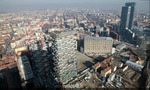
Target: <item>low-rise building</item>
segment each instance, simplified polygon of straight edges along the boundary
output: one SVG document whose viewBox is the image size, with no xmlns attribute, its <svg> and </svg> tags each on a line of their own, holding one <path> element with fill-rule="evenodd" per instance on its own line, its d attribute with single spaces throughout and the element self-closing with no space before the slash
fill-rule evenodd
<svg viewBox="0 0 150 90">
<path fill-rule="evenodd" d="M 108 67 L 107 68 L 101 71 L 101 75 L 104 77 L 106 77 L 111 73 L 111 69 L 112 68 Z"/>
<path fill-rule="evenodd" d="M 122 43 L 116 46 L 117 51 L 118 50 L 121 50 L 127 47 L 126 46 L 124 43 Z"/>
<path fill-rule="evenodd" d="M 113 60 L 111 61 L 113 65 L 119 67 L 120 69 L 123 65 L 123 63 L 119 61 L 115 60 Z"/>
<path fill-rule="evenodd" d="M 115 79 L 115 75 L 116 74 L 112 73 L 109 75 L 108 82 L 114 81 L 113 80 Z"/>
</svg>

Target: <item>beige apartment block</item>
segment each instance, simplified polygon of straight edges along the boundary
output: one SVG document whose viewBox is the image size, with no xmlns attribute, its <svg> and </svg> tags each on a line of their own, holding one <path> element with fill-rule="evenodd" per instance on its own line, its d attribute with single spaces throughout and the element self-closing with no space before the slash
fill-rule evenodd
<svg viewBox="0 0 150 90">
<path fill-rule="evenodd" d="M 111 54 L 112 50 L 113 39 L 109 37 L 86 37 L 84 40 L 84 53 L 89 54 L 97 54 L 101 55 L 106 54 Z"/>
</svg>

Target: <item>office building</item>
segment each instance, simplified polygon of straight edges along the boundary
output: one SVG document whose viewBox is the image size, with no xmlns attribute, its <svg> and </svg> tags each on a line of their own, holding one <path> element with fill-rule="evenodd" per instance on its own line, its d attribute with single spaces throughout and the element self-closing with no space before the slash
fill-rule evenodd
<svg viewBox="0 0 150 90">
<path fill-rule="evenodd" d="M 110 37 L 111 37 L 116 40 L 120 40 L 120 36 L 115 32 L 111 31 L 110 33 Z"/>
<path fill-rule="evenodd" d="M 60 31 L 61 32 L 55 31 L 57 32 L 50 33 L 50 37 L 51 36 L 53 37 L 52 42 L 52 48 L 51 46 L 53 58 L 54 65 L 53 70 L 54 68 L 55 77 L 62 82 L 66 82 L 66 81 L 71 79 L 72 78 L 77 75 L 77 69 L 76 56 L 75 52 L 76 46 L 76 39 L 75 41 L 74 36 L 75 32 L 73 31 L 62 32 Z"/>
<path fill-rule="evenodd" d="M 97 55 L 106 54 L 111 54 L 112 50 L 113 39 L 109 37 L 86 37 L 84 40 L 84 53 L 89 54 L 99 54 Z"/>
<path fill-rule="evenodd" d="M 114 24 L 113 27 L 113 31 L 114 31 L 118 32 L 119 28 L 119 25 L 118 24 Z"/>
<path fill-rule="evenodd" d="M 109 31 L 102 31 L 100 34 L 100 36 L 104 37 L 108 37 L 109 35 Z"/>
<path fill-rule="evenodd" d="M 130 29 L 126 29 L 125 32 L 126 35 L 124 36 L 126 41 L 129 42 L 133 42 L 135 36 L 135 32 L 134 34 Z"/>
<path fill-rule="evenodd" d="M 130 7 L 131 7 L 130 15 L 129 22 L 129 27 L 128 25 L 129 28 L 127 29 L 131 29 L 133 24 L 134 15 L 135 9 L 135 2 L 129 2 L 131 3 L 126 3 L 125 6 Z M 128 13 L 129 13 L 129 12 L 128 11 Z"/>
<path fill-rule="evenodd" d="M 135 2 L 129 2 L 131 3 L 126 3 L 125 6 L 122 7 L 121 19 L 120 32 L 122 35 L 125 34 L 125 30 L 127 29 L 131 29 L 132 27 L 134 15 L 135 7 Z"/>
</svg>

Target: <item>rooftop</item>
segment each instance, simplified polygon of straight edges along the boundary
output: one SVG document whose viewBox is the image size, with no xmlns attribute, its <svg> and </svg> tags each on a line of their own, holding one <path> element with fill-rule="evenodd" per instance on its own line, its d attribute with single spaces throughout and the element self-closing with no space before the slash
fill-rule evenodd
<svg viewBox="0 0 150 90">
<path fill-rule="evenodd" d="M 105 69 L 104 70 L 105 73 L 109 71 L 110 70 L 112 69 L 109 67 L 108 67 Z"/>
<path fill-rule="evenodd" d="M 85 40 L 112 40 L 110 41 L 114 40 L 110 37 L 85 37 Z"/>
</svg>

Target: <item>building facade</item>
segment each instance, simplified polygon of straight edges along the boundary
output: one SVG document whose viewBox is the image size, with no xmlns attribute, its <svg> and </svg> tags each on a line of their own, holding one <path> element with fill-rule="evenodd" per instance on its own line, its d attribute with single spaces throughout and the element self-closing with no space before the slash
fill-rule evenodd
<svg viewBox="0 0 150 90">
<path fill-rule="evenodd" d="M 18 68 L 20 72 L 21 79 L 26 80 L 32 79 L 34 77 L 30 64 L 28 59 L 27 56 L 24 55 L 24 56 L 19 57 L 18 62 Z"/>
<path fill-rule="evenodd" d="M 86 37 L 84 40 L 84 53 L 89 54 L 99 54 L 97 55 L 106 54 L 111 54 L 112 50 L 113 39 L 109 37 Z"/>
<path fill-rule="evenodd" d="M 122 34 L 124 34 L 126 29 L 131 29 L 132 27 L 134 15 L 135 7 L 135 2 L 129 2 L 131 3 L 126 3 L 125 6 L 122 7 L 121 19 L 120 32 Z"/>
<path fill-rule="evenodd" d="M 129 2 L 131 3 L 126 3 L 125 6 L 127 7 L 131 7 L 130 14 L 129 22 L 128 29 L 131 29 L 133 24 L 134 15 L 135 9 L 135 2 Z"/>
<path fill-rule="evenodd" d="M 53 57 L 52 58 L 54 63 L 53 63 L 54 65 L 53 70 L 54 68 L 55 77 L 61 81 L 62 82 L 66 82 L 66 81 L 71 79 L 72 78 L 77 75 L 77 68 L 76 55 L 75 51 L 76 47 L 76 39 L 75 41 L 74 36 L 75 32 L 73 31 L 68 31 L 66 32 L 58 32 L 50 33 L 50 37 L 51 36 L 53 37 L 52 41 L 52 45 L 51 50 L 52 48 L 52 53 Z"/>
</svg>

